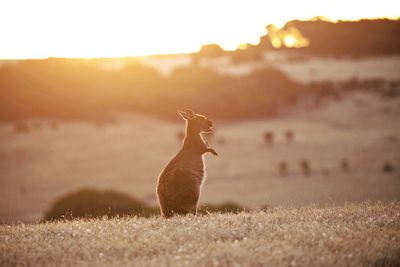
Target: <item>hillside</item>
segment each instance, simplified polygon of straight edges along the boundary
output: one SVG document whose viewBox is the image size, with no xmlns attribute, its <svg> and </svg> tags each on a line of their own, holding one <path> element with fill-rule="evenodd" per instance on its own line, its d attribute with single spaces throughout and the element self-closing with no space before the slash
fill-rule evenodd
<svg viewBox="0 0 400 267">
<path fill-rule="evenodd" d="M 174 120 L 176 109 L 183 105 L 198 110 L 206 110 L 217 119 L 231 120 L 266 117 L 274 115 L 280 107 L 292 104 L 302 95 L 308 92 L 306 87 L 291 80 L 283 73 L 269 66 L 255 71 L 248 75 L 240 77 L 234 77 L 220 74 L 210 68 L 194 65 L 175 69 L 169 77 L 164 77 L 159 74 L 156 69 L 143 65 L 132 58 L 121 70 L 109 71 L 100 68 L 96 59 L 89 60 L 77 59 L 61 59 L 52 58 L 40 60 L 26 60 L 0 68 L 0 121 L 15 121 L 36 118 L 47 118 L 93 120 L 105 120 L 118 112 L 135 112 L 165 119 Z"/>
<path fill-rule="evenodd" d="M 276 119 L 228 123 L 216 122 L 216 134 L 210 142 L 219 154 L 218 158 L 208 154 L 205 159 L 207 177 L 203 187 L 201 202 L 217 204 L 228 201 L 233 201 L 241 205 L 253 208 L 267 204 L 276 205 L 298 205 L 352 202 L 368 200 L 400 200 L 399 162 L 400 158 L 400 122 L 396 119 L 400 113 L 399 98 L 382 98 L 370 93 L 366 94 L 356 92 L 340 101 L 322 103 L 321 108 L 305 111 L 301 108 L 294 109 Z M 163 167 L 179 148 L 181 142 L 176 136 L 178 131 L 183 129 L 183 122 L 176 124 L 151 119 L 147 117 L 126 115 L 114 123 L 101 126 L 80 122 L 60 122 L 57 129 L 52 129 L 47 120 L 35 121 L 40 124 L 40 129 L 33 129 L 28 133 L 16 133 L 13 124 L 0 124 L 0 167 L 2 176 L 0 190 L 0 220 L 6 222 L 39 220 L 55 199 L 66 193 L 84 187 L 122 191 L 151 205 L 155 204 L 155 189 L 157 177 Z M 305 177 L 298 166 L 302 158 L 310 160 L 312 175 Z M 266 131 L 273 131 L 275 135 L 273 146 L 263 143 L 262 134 Z M 284 160 L 288 163 L 289 174 L 284 178 L 279 173 L 278 164 Z M 286 142 L 284 134 L 287 129 L 293 130 L 295 135 L 292 143 Z M 342 170 L 339 163 L 346 158 L 351 166 L 349 171 Z M 383 172 L 382 167 L 388 161 L 395 169 L 391 172 Z M 222 137 L 226 142 L 219 142 Z"/>
<path fill-rule="evenodd" d="M 217 214 L 202 216 L 176 217 L 168 220 L 158 217 L 148 219 L 140 218 L 125 218 L 36 224 L 0 225 L 0 266 L 39 266 L 46 265 L 69 266 L 83 265 L 90 266 L 400 266 L 400 205 L 397 201 L 390 203 L 376 203 L 350 204 L 339 207 L 330 207 L 276 208 L 263 212 L 241 213 L 237 215 L 227 214 L 223 215 Z"/>
<path fill-rule="evenodd" d="M 367 57 L 399 54 L 400 40 L 398 37 L 400 33 L 400 20 L 378 19 L 373 20 L 345 21 L 332 22 L 319 19 L 307 21 L 294 20 L 287 22 L 280 33 L 287 33 L 291 34 L 299 32 L 304 37 L 308 40 L 309 45 L 300 49 L 292 49 L 292 52 L 305 55 L 329 57 Z M 271 42 L 274 32 L 272 32 L 260 38 L 259 50 L 267 48 L 273 49 Z M 279 49 L 290 49 L 283 46 Z M 266 28 L 272 30 L 271 25 Z"/>
</svg>

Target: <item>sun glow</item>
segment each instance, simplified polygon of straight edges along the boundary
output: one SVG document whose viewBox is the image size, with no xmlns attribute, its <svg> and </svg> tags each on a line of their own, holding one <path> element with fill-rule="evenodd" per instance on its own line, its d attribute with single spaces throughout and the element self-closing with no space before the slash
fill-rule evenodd
<svg viewBox="0 0 400 267">
<path fill-rule="evenodd" d="M 273 25 L 269 25 L 267 28 L 269 38 L 270 38 L 271 43 L 274 48 L 279 48 L 283 46 L 289 48 L 296 48 L 305 47 L 309 45 L 309 40 L 303 36 L 302 35 L 298 29 L 292 27 L 280 29 Z"/>
<path fill-rule="evenodd" d="M 328 6 L 324 0 L 310 0 L 294 1 L 284 0 L 275 2 L 251 0 L 245 2 L 224 0 L 218 1 L 205 0 L 185 1 L 174 0 L 166 1 L 123 1 L 119 0 L 111 1 L 43 0 L 33 1 L 32 0 L 0 1 L 0 30 L 1 34 L 0 51 L 0 58 L 84 57 L 110 57 L 193 52 L 198 51 L 203 44 L 216 43 L 228 50 L 233 50 L 243 43 L 257 44 L 261 35 L 265 34 L 265 26 L 272 23 L 281 28 L 286 21 L 293 19 L 308 19 L 321 14 L 332 20 L 343 19 L 358 19 L 364 17 L 395 17 L 399 15 L 388 0 L 381 0 L 378 6 L 375 2 L 363 2 L 363 9 L 358 8 L 359 1 L 338 0 Z M 271 41 L 276 48 L 284 45 L 288 47 L 306 46 L 306 40 L 299 38 L 295 33 L 290 35 L 277 37 Z"/>
<path fill-rule="evenodd" d="M 292 35 L 288 34 L 290 35 L 285 36 L 284 38 L 284 42 L 285 46 L 291 48 L 295 46 L 296 42 L 296 38 Z"/>
</svg>

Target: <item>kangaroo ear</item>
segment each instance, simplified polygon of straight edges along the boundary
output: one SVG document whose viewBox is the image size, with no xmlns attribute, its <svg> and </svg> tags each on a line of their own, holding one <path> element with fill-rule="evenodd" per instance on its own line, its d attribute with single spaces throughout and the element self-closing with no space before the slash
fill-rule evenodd
<svg viewBox="0 0 400 267">
<path fill-rule="evenodd" d="M 188 120 L 192 120 L 194 117 L 194 112 L 192 110 L 188 109 L 184 110 L 186 111 L 181 111 L 179 110 L 177 111 L 178 113 L 183 119 Z"/>
<path fill-rule="evenodd" d="M 183 111 L 178 110 L 177 113 L 178 111 L 178 113 L 183 119 L 188 120 L 189 120 L 185 112 Z"/>
<path fill-rule="evenodd" d="M 185 112 L 189 120 L 190 119 L 194 119 L 195 115 L 195 112 L 190 109 L 185 109 Z"/>
</svg>

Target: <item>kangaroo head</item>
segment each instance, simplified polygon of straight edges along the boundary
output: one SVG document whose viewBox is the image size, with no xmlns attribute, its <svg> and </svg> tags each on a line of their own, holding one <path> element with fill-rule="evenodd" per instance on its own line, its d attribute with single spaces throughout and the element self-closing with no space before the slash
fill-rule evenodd
<svg viewBox="0 0 400 267">
<path fill-rule="evenodd" d="M 188 109 L 184 110 L 186 111 L 178 111 L 178 112 L 182 117 L 184 119 L 187 121 L 187 128 L 188 132 L 192 133 L 211 132 L 213 127 L 213 122 L 206 117 L 206 116 L 194 113 L 192 110 Z"/>
</svg>

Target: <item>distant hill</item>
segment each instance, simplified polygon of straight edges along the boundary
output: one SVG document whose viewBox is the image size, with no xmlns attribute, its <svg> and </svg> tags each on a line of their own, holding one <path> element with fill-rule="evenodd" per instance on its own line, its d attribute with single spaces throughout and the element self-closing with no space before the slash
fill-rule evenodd
<svg viewBox="0 0 400 267">
<path fill-rule="evenodd" d="M 0 120 L 18 120 L 39 117 L 46 117 L 66 119 L 100 119 L 116 111 L 135 111 L 166 119 L 176 119 L 176 109 L 191 107 L 196 110 L 205 112 L 215 118 L 228 120 L 246 118 L 264 117 L 274 115 L 281 106 L 295 103 L 297 98 L 307 92 L 307 88 L 291 80 L 278 70 L 271 68 L 260 69 L 255 72 L 245 76 L 237 77 L 221 75 L 211 69 L 195 65 L 177 69 L 168 77 L 163 77 L 154 69 L 143 65 L 133 60 L 122 69 L 118 71 L 109 71 L 96 67 L 94 63 L 89 60 L 51 58 L 43 60 L 26 60 L 0 68 Z"/>
<path fill-rule="evenodd" d="M 263 53 L 273 49 L 288 51 L 297 55 L 325 57 L 363 57 L 400 54 L 400 20 L 377 19 L 379 20 L 343 21 L 336 23 L 321 20 L 309 21 L 289 21 L 276 35 L 284 41 L 287 33 L 294 32 L 307 39 L 307 46 L 299 48 L 288 48 L 283 45 L 276 49 L 271 43 L 271 34 L 261 37 L 260 45 L 246 45 L 239 50 L 232 52 L 225 52 L 219 46 L 211 44 L 203 46 L 200 52 L 192 55 L 192 65 L 174 70 L 169 77 L 162 76 L 157 70 L 142 64 L 134 59 L 129 59 L 124 67 L 112 70 L 108 70 L 99 67 L 103 59 L 88 60 L 55 58 L 41 60 L 3 61 L 0 67 L 0 120 L 21 120 L 39 117 L 74 119 L 102 120 L 116 111 L 134 111 L 165 119 L 176 119 L 176 109 L 189 107 L 208 114 L 216 119 L 231 120 L 246 119 L 273 116 L 283 107 L 295 104 L 301 97 L 317 91 L 312 88 L 294 82 L 277 69 L 267 67 L 243 76 L 227 76 L 199 64 L 202 58 L 214 58 L 228 55 L 234 64 L 260 60 Z M 329 94 L 336 89 L 332 87 L 324 90 L 321 94 Z"/>
<path fill-rule="evenodd" d="M 317 56 L 354 57 L 374 56 L 400 54 L 400 20 L 378 19 L 374 20 L 346 21 L 340 21 L 336 23 L 322 20 L 306 21 L 294 20 L 287 23 L 283 28 L 284 31 L 290 29 L 297 29 L 303 36 L 309 40 L 309 46 L 303 48 L 293 49 L 283 46 L 277 49 L 290 50 L 300 53 Z M 273 49 L 269 35 L 262 36 L 260 44 L 258 45 L 259 49 Z"/>
</svg>

